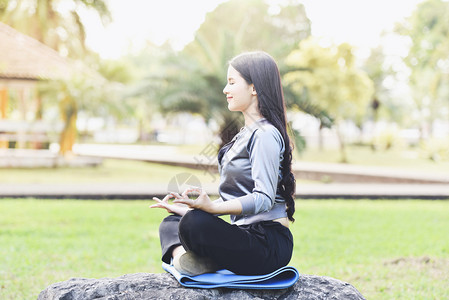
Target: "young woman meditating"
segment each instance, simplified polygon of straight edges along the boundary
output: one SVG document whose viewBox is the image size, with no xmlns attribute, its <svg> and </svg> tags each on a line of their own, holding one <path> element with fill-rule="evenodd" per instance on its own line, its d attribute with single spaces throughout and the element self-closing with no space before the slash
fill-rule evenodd
<svg viewBox="0 0 449 300">
<path fill-rule="evenodd" d="M 162 261 L 172 264 L 181 274 L 198 275 L 224 268 L 241 275 L 257 275 L 270 273 L 288 264 L 292 256 L 293 238 L 289 228 L 289 221 L 294 221 L 294 211 L 295 178 L 291 171 L 292 155 L 292 147 L 287 131 L 286 110 L 278 67 L 271 56 L 263 52 L 251 52 L 241 54 L 230 61 L 227 74 L 227 84 L 222 92 L 226 95 L 229 110 L 242 112 L 246 124 L 234 138 L 220 149 L 218 156 L 220 178 L 219 191 L 220 198 L 212 202 L 202 188 L 189 188 L 180 195 L 176 193 L 170 193 L 162 199 L 154 198 L 157 202 L 151 208 L 163 208 L 172 214 L 164 219 L 159 228 L 162 251 Z M 231 223 L 226 222 L 216 215 L 231 215 Z M 200 194 L 195 200 L 188 197 L 191 193 Z M 168 202 L 173 197 L 173 203 Z"/>
</svg>

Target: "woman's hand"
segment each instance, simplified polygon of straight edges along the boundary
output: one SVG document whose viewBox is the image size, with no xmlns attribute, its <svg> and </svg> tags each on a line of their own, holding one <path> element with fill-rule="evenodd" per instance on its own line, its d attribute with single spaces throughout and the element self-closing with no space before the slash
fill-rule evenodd
<svg viewBox="0 0 449 300">
<path fill-rule="evenodd" d="M 182 216 L 186 214 L 189 209 L 187 206 L 178 204 L 171 204 L 167 201 L 171 198 L 175 197 L 175 193 L 172 192 L 168 194 L 161 200 L 157 197 L 153 197 L 153 198 L 157 203 L 150 206 L 148 207 L 153 208 L 161 208 L 165 209 L 170 213 L 174 213 Z"/>
<path fill-rule="evenodd" d="M 215 210 L 216 207 L 207 194 L 202 188 L 194 187 L 187 188 L 180 196 L 178 193 L 171 193 L 176 198 L 173 202 L 178 204 L 184 204 L 193 209 L 199 209 L 211 213 L 217 213 Z M 195 199 L 190 199 L 188 195 L 192 193 L 197 193 L 200 195 Z"/>
<path fill-rule="evenodd" d="M 242 206 L 240 200 L 234 199 L 227 201 L 211 201 L 209 197 L 206 192 L 202 189 L 197 187 L 192 187 L 185 190 L 181 195 L 174 193 L 172 194 L 177 198 L 172 202 L 186 204 L 190 208 L 195 209 L 199 209 L 212 214 L 220 214 L 218 215 L 230 214 L 239 215 L 242 211 Z M 188 194 L 194 192 L 200 194 L 195 200 L 188 198 Z"/>
</svg>

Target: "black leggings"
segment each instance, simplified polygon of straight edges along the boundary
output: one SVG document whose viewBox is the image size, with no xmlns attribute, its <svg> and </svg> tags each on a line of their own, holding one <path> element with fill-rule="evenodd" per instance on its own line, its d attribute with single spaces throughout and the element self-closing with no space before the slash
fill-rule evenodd
<svg viewBox="0 0 449 300">
<path fill-rule="evenodd" d="M 185 216 L 171 215 L 165 218 L 161 224 L 159 230 L 162 252 L 162 261 L 170 263 L 172 250 L 181 244 L 185 249 L 193 252 L 200 256 L 210 257 L 221 267 L 242 275 L 251 275 L 268 274 L 288 264 L 292 256 L 293 244 L 293 238 L 289 229 L 277 222 L 271 221 L 264 221 L 248 225 L 232 225 L 218 217 L 200 210 L 191 210 Z"/>
</svg>

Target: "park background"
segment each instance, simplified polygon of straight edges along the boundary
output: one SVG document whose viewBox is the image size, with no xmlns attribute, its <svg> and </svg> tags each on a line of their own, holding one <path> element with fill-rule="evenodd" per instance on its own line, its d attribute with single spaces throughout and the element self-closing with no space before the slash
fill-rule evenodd
<svg viewBox="0 0 449 300">
<path fill-rule="evenodd" d="M 294 160 L 297 167 L 297 221 L 291 226 L 295 239 L 294 257 L 291 262 L 301 273 L 329 276 L 351 283 L 368 299 L 441 299 L 449 297 L 448 187 L 449 169 L 449 2 L 439 0 L 405 1 L 167 1 L 160 3 L 149 1 L 25 0 L 0 0 L 0 299 L 33 299 L 49 284 L 75 277 L 116 277 L 126 273 L 162 272 L 157 227 L 166 213 L 148 208 L 152 197 L 174 189 L 182 190 L 189 182 L 205 186 L 213 197 L 217 194 L 216 149 L 243 126 L 241 116 L 228 112 L 222 90 L 226 81 L 227 61 L 242 51 L 263 50 L 272 54 L 280 66 L 291 129 L 295 142 Z"/>
</svg>

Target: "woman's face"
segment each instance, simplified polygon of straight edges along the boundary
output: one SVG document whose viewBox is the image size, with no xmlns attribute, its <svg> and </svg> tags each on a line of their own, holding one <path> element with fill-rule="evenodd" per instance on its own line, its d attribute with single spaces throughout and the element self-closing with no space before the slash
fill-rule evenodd
<svg viewBox="0 0 449 300">
<path fill-rule="evenodd" d="M 228 109 L 231 111 L 236 111 L 247 112 L 250 110 L 257 109 L 257 98 L 255 90 L 253 84 L 248 84 L 238 71 L 231 66 L 229 66 L 227 74 L 227 84 L 223 90 L 223 92 L 226 96 L 228 103 Z"/>
</svg>

